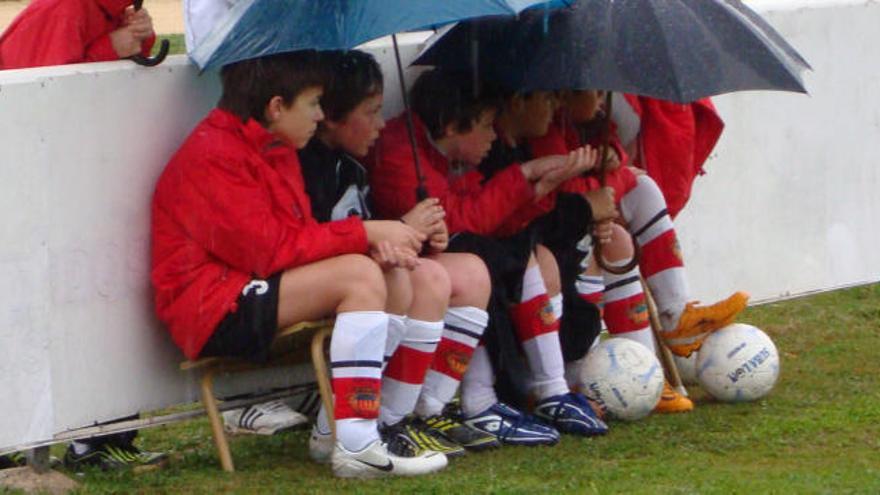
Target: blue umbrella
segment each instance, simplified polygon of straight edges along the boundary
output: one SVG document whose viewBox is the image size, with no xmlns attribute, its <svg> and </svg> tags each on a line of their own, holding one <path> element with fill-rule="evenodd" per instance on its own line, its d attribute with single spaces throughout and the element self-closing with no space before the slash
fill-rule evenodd
<svg viewBox="0 0 880 495">
<path fill-rule="evenodd" d="M 810 66 L 773 28 L 739 0 L 576 0 L 570 8 L 555 10 L 544 16 L 524 14 L 517 19 L 480 19 L 462 22 L 439 39 L 417 59 L 416 64 L 472 69 L 475 51 L 478 60 L 485 61 L 478 66 L 480 75 L 518 90 L 593 89 L 628 92 L 682 103 L 728 92 L 755 89 L 765 89 L 806 92 L 800 74 Z"/>
<path fill-rule="evenodd" d="M 237 2 L 211 32 L 189 55 L 202 70 L 254 57 L 304 49 L 332 50 L 337 49 L 349 49 L 368 41 L 394 33 L 437 26 L 469 18 L 496 15 L 515 15 L 530 7 L 542 6 L 546 9 L 567 5 L 570 0 L 242 0 Z"/>
</svg>

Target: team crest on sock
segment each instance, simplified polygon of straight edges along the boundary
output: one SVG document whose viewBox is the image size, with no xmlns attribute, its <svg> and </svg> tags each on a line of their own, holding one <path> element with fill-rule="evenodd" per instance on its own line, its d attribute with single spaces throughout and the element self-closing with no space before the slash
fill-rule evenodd
<svg viewBox="0 0 880 495">
<path fill-rule="evenodd" d="M 549 326 L 553 325 L 556 321 L 556 318 L 554 314 L 553 309 L 552 303 L 548 300 L 539 310 L 538 315 L 540 320 L 544 325 Z"/>
<path fill-rule="evenodd" d="M 638 327 L 647 326 L 649 323 L 649 318 L 647 306 L 643 298 L 642 300 L 638 300 L 633 304 L 631 304 L 627 310 L 627 316 L 632 323 Z"/>
<path fill-rule="evenodd" d="M 353 412 L 360 417 L 374 417 L 378 414 L 380 405 L 380 395 L 375 386 L 356 386 L 351 388 L 347 396 L 347 401 Z"/>
<path fill-rule="evenodd" d="M 675 257 L 683 264 L 683 251 L 681 247 L 680 243 L 676 235 L 672 235 L 671 238 L 670 248 Z"/>
<path fill-rule="evenodd" d="M 443 356 L 448 368 L 459 376 L 463 375 L 467 370 L 470 360 L 470 353 L 464 352 L 457 349 L 447 349 Z"/>
</svg>

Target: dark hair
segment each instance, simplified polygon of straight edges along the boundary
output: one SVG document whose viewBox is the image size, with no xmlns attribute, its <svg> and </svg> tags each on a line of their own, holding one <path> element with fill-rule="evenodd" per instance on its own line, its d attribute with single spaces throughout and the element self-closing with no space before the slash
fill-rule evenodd
<svg viewBox="0 0 880 495">
<path fill-rule="evenodd" d="M 327 68 L 327 78 L 325 82 L 321 105 L 327 119 L 336 122 L 341 121 L 364 100 L 383 91 L 383 77 L 380 67 L 372 55 L 358 50 L 326 52 L 321 54 Z"/>
<path fill-rule="evenodd" d="M 415 82 L 410 92 L 411 107 L 427 128 L 432 138 L 437 139 L 442 138 L 447 127 L 452 123 L 459 132 L 468 132 L 486 110 L 500 110 L 501 100 L 495 87 L 484 84 L 475 84 L 473 76 L 469 73 L 435 68 L 422 73 Z"/>
<path fill-rule="evenodd" d="M 280 96 L 286 106 L 291 105 L 297 96 L 307 88 L 322 87 L 326 78 L 325 71 L 316 51 L 309 50 L 270 55 L 242 61 L 224 66 L 221 71 L 223 93 L 217 106 L 236 115 L 244 121 L 252 118 L 264 125 L 268 124 L 265 118 L 265 108 L 273 97 Z"/>
</svg>

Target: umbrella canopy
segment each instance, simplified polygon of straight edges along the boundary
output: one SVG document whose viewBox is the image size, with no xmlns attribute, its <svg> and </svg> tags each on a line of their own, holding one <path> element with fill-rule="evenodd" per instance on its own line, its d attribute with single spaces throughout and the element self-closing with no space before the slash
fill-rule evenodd
<svg viewBox="0 0 880 495">
<path fill-rule="evenodd" d="M 517 90 L 600 89 L 638 94 L 682 103 L 733 91 L 762 89 L 806 92 L 799 73 L 810 65 L 770 26 L 739 0 L 579 0 L 570 7 L 553 11 L 543 17 L 524 13 L 519 19 L 482 19 L 459 23 L 426 49 L 414 64 L 472 69 L 476 60 L 479 75 Z"/>
<path fill-rule="evenodd" d="M 397 32 L 425 28 L 480 16 L 517 14 L 530 7 L 542 6 L 547 9 L 568 4 L 567 0 L 278 0 L 240 0 L 231 7 L 209 33 L 189 54 L 192 59 L 202 69 L 219 66 L 249 58 L 302 49 L 349 49 L 368 41 Z"/>
</svg>

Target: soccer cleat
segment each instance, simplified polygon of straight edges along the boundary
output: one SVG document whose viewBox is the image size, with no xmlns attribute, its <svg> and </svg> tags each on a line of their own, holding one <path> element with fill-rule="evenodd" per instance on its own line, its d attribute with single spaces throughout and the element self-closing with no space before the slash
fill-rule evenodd
<svg viewBox="0 0 880 495">
<path fill-rule="evenodd" d="M 423 423 L 417 420 L 412 420 L 407 418 L 393 425 L 386 425 L 379 428 L 381 439 L 385 442 L 390 453 L 404 457 L 413 457 L 425 452 L 433 451 L 442 453 L 448 457 L 457 457 L 465 455 L 465 449 L 461 446 L 452 442 L 441 436 L 433 434 L 427 430 Z"/>
<path fill-rule="evenodd" d="M 536 416 L 545 420 L 551 424 L 560 432 L 588 436 L 602 435 L 608 432 L 608 427 L 596 414 L 587 398 L 579 393 L 568 393 L 549 397 L 542 400 L 537 403 L 534 410 Z"/>
<path fill-rule="evenodd" d="M 532 446 L 543 445 L 554 445 L 560 440 L 559 432 L 552 427 L 544 424 L 533 418 L 499 401 L 481 413 L 465 419 L 464 423 L 473 428 L 495 436 L 503 444 Z"/>
<path fill-rule="evenodd" d="M 332 456 L 332 468 L 335 476 L 343 478 L 373 478 L 387 476 L 413 476 L 433 473 L 446 467 L 448 460 L 444 454 L 432 451 L 424 452 L 414 457 L 400 457 L 389 452 L 385 443 L 377 440 L 358 452 L 349 451 L 337 441 Z"/>
<path fill-rule="evenodd" d="M 302 414 L 293 410 L 285 403 L 279 400 L 275 400 L 253 405 L 248 407 L 231 410 L 223 413 L 224 427 L 225 431 L 231 434 L 247 434 L 270 435 L 291 429 L 301 424 L 307 423 L 308 419 Z"/>
<path fill-rule="evenodd" d="M 662 414 L 667 413 L 673 413 L 688 412 L 694 409 L 694 403 L 687 397 L 677 392 L 670 386 L 668 382 L 664 382 L 663 390 L 659 401 L 653 412 Z"/>
<path fill-rule="evenodd" d="M 84 452 L 77 454 L 72 444 L 68 448 L 64 457 L 64 463 L 67 468 L 76 471 L 81 471 L 84 467 L 91 466 L 104 470 L 113 470 L 146 466 L 158 466 L 167 462 L 167 455 L 162 453 L 142 451 L 133 445 L 120 446 L 107 443 L 97 448 L 90 448 Z"/>
<path fill-rule="evenodd" d="M 679 319 L 678 325 L 674 330 L 662 332 L 663 340 L 672 353 L 686 357 L 700 348 L 704 339 L 713 332 L 733 322 L 738 314 L 746 307 L 749 297 L 746 292 L 737 292 L 726 299 L 709 306 L 698 306 L 694 303 L 687 303 Z"/>
<path fill-rule="evenodd" d="M 496 436 L 471 427 L 463 423 L 451 416 L 441 414 L 428 417 L 420 420 L 429 433 L 443 438 L 468 450 L 479 451 L 499 447 L 500 444 Z"/>
<path fill-rule="evenodd" d="M 320 431 L 317 426 L 317 425 L 313 426 L 309 440 L 309 454 L 311 459 L 316 462 L 322 464 L 330 462 L 334 447 L 332 435 L 329 432 L 325 433 Z"/>
</svg>

